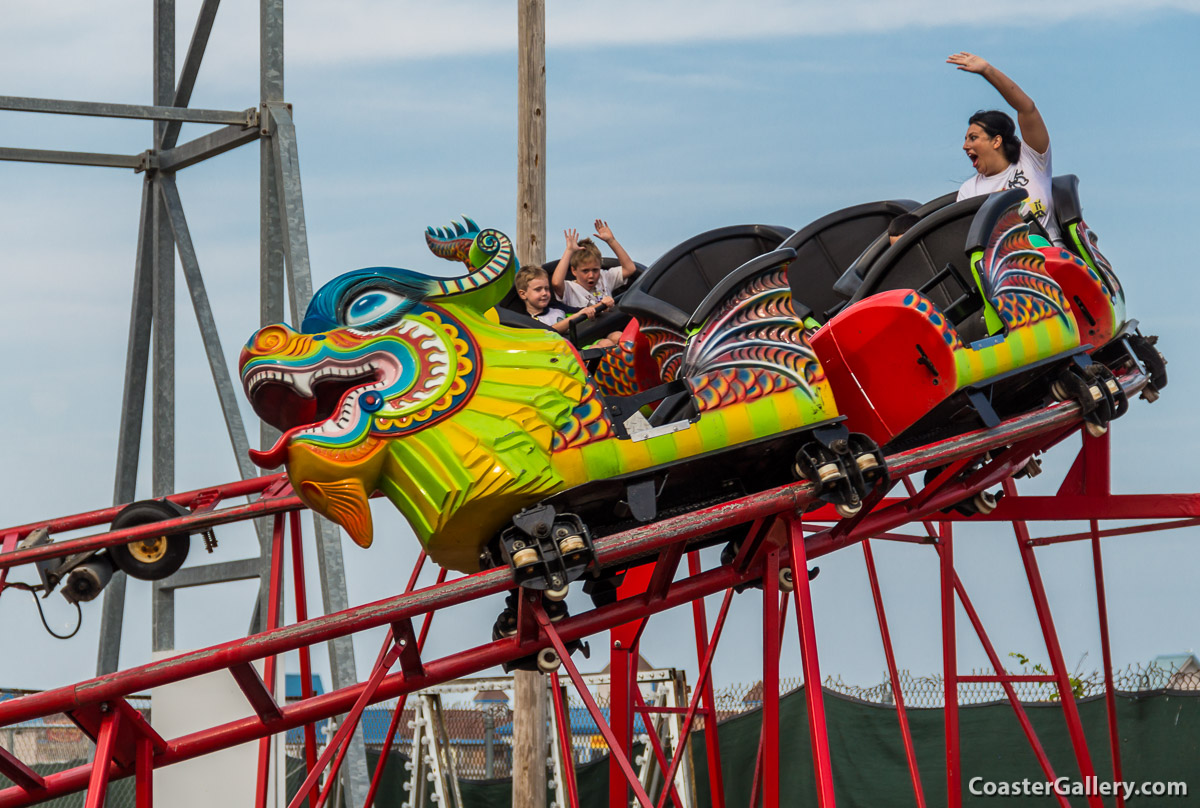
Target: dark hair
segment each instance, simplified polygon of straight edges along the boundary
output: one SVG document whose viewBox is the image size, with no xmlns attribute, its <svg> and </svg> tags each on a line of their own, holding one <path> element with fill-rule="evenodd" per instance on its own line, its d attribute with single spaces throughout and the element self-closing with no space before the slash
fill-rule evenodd
<svg viewBox="0 0 1200 808">
<path fill-rule="evenodd" d="M 979 110 L 969 120 L 969 124 L 978 124 L 989 137 L 1002 136 L 1002 146 L 1005 158 L 1009 163 L 1015 163 L 1019 160 L 1021 142 L 1016 133 L 1016 127 L 1011 117 L 1005 113 L 997 110 Z"/>
<path fill-rule="evenodd" d="M 888 235 L 891 237 L 898 237 L 904 234 L 915 224 L 919 221 L 919 217 L 911 213 L 903 213 L 892 219 L 888 227 Z"/>
</svg>

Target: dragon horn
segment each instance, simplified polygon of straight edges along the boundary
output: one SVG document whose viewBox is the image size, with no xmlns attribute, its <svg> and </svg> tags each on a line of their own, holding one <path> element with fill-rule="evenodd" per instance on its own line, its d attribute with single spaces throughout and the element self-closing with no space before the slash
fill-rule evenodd
<svg viewBox="0 0 1200 808">
<path fill-rule="evenodd" d="M 473 268 L 468 274 L 459 278 L 433 281 L 428 297 L 463 296 L 457 301 L 483 312 L 495 306 L 510 289 L 513 277 L 519 264 L 514 254 L 512 243 L 504 234 L 491 228 L 478 233 L 470 244 L 467 263 Z"/>
</svg>

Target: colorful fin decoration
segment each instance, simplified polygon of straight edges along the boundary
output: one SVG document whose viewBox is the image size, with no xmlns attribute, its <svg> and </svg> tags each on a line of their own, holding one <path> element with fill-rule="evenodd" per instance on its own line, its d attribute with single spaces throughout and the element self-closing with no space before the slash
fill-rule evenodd
<svg viewBox="0 0 1200 808">
<path fill-rule="evenodd" d="M 1057 316 L 1069 318 L 1069 308 L 1061 289 L 1045 270 L 1044 255 L 1034 247 L 1029 237 L 1029 226 L 1020 215 L 1019 206 L 1013 205 L 1000 217 L 984 252 L 980 274 L 984 294 L 994 307 L 1005 329 Z"/>
<path fill-rule="evenodd" d="M 808 342 L 803 324 L 796 318 L 784 265 L 750 278 L 734 289 L 698 332 L 690 337 L 683 355 L 679 377 L 691 377 L 726 369 L 759 369 L 780 375 L 812 395 L 811 384 L 818 367 L 815 354 Z"/>
</svg>

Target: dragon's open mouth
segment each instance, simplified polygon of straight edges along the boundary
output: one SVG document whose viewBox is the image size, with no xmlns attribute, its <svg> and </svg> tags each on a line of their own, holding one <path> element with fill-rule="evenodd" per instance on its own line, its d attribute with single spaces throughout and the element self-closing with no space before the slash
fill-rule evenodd
<svg viewBox="0 0 1200 808">
<path fill-rule="evenodd" d="M 277 369 L 265 368 L 249 380 L 247 385 L 250 400 L 255 411 L 265 421 L 283 432 L 300 427 L 313 427 L 328 422 L 337 427 L 350 418 L 349 403 L 344 401 L 350 392 L 368 387 L 377 387 L 385 375 L 373 366 L 355 368 L 330 365 L 315 371 L 304 373 L 285 372 Z"/>
</svg>

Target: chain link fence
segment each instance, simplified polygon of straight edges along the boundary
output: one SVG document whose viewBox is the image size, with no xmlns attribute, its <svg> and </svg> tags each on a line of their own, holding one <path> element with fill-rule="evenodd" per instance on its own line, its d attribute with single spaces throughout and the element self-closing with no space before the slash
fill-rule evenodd
<svg viewBox="0 0 1200 808">
<path fill-rule="evenodd" d="M 1181 691 L 1200 691 L 1200 670 L 1135 664 L 1113 672 L 1113 687 L 1116 692 Z M 898 676 L 900 690 L 906 707 L 923 708 L 941 708 L 945 702 L 945 685 L 942 675 L 914 676 L 910 671 L 899 671 Z M 872 686 L 861 686 L 845 683 L 840 676 L 826 678 L 823 684 L 829 690 L 867 702 L 879 704 L 894 704 L 891 684 L 887 680 Z M 959 705 L 982 704 L 1008 699 L 1002 684 L 995 682 L 958 682 L 958 701 Z M 1060 698 L 1057 683 L 1023 681 L 1010 684 L 1019 700 L 1026 703 L 1057 702 Z M 1074 697 L 1080 699 L 1103 695 L 1106 691 L 1103 672 L 1094 671 L 1086 674 L 1076 673 L 1068 676 Z M 1051 672 L 1041 664 L 1009 666 L 1008 673 L 1012 675 L 1047 675 Z M 995 674 L 992 670 L 972 670 L 968 675 L 986 676 Z M 793 688 L 783 687 L 785 692 Z"/>
<path fill-rule="evenodd" d="M 94 744 L 66 715 L 62 713 L 0 728 L 0 746 L 42 776 L 85 764 L 93 756 Z M 134 783 L 132 778 L 111 783 L 107 792 L 107 805 L 134 805 Z M 80 793 L 61 797 L 44 804 L 53 808 L 75 808 L 84 804 L 85 794 Z M 132 696 L 126 700 L 149 721 L 151 717 L 149 697 Z M 28 695 L 34 691 L 2 689 L 0 693 L 0 701 Z M 0 788 L 10 786 L 8 779 L 0 775 Z"/>
</svg>

